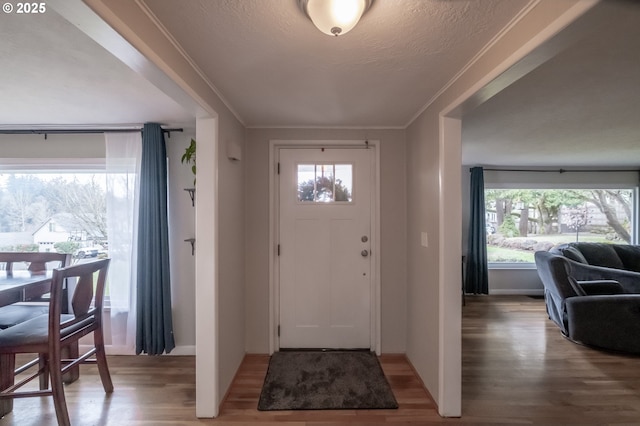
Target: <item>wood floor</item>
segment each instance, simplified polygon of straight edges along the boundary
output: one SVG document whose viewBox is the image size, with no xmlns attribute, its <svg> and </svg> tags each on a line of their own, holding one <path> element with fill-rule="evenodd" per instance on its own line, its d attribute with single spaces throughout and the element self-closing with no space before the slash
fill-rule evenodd
<svg viewBox="0 0 640 426">
<path fill-rule="evenodd" d="M 432 401 L 403 355 L 383 355 L 381 363 L 400 406 L 398 410 L 258 412 L 256 406 L 268 361 L 267 356 L 251 355 L 246 357 L 217 419 L 195 419 L 195 362 L 193 357 L 110 357 L 109 361 L 115 389 L 110 397 L 105 396 L 94 367 L 83 367 L 81 379 L 65 389 L 73 425 L 221 425 L 284 424 L 291 425 L 384 424 L 543 425 L 640 425 L 640 358 L 598 351 L 574 344 L 562 338 L 557 329 L 547 318 L 542 300 L 519 296 L 467 297 L 463 313 L 463 417 L 456 419 L 440 419 Z M 0 420 L 0 425 L 39 426 L 56 425 L 51 398 L 15 400 L 13 412 Z"/>
</svg>

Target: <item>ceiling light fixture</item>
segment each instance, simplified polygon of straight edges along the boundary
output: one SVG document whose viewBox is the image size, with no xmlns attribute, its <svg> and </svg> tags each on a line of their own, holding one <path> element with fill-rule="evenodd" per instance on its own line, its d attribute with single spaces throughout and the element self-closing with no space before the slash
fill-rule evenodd
<svg viewBox="0 0 640 426">
<path fill-rule="evenodd" d="M 337 36 L 345 34 L 354 28 L 364 13 L 371 7 L 373 0 L 298 0 L 299 6 L 319 30 L 328 35 L 333 36 Z"/>
</svg>

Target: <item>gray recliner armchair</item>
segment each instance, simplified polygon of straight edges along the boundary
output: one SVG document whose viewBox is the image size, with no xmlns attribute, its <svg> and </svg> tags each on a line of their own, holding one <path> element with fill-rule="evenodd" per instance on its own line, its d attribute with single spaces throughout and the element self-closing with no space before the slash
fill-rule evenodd
<svg viewBox="0 0 640 426">
<path fill-rule="evenodd" d="M 575 342 L 604 349 L 634 353 L 640 353 L 640 294 L 630 294 L 616 281 L 603 279 L 584 281 L 577 281 L 572 275 L 572 263 L 576 263 L 560 255 L 539 251 L 534 254 L 538 273 L 544 286 L 545 301 L 549 318 L 556 323 L 565 337 Z"/>
</svg>

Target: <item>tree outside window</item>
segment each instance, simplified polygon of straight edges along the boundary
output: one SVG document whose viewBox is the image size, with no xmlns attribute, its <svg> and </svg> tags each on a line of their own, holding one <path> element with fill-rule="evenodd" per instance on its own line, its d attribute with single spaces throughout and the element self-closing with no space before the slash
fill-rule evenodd
<svg viewBox="0 0 640 426">
<path fill-rule="evenodd" d="M 506 190 L 486 189 L 485 194 L 487 229 L 487 246 L 489 262 L 533 262 L 533 252 L 540 250 L 547 250 L 558 244 L 574 241 L 584 241 L 614 243 L 631 243 L 633 202 L 633 189 L 591 189 L 587 190 L 565 189 L 510 189 Z"/>
<path fill-rule="evenodd" d="M 106 252 L 106 243 L 107 239 L 105 177 L 105 173 L 3 173 L 0 177 L 0 251 L 55 251 L 75 254 L 84 247 L 92 246 L 94 250 Z"/>
</svg>

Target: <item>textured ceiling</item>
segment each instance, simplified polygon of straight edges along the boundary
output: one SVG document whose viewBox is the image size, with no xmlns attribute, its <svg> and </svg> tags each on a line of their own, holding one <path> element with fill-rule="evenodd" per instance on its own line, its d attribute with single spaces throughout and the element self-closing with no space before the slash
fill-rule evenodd
<svg viewBox="0 0 640 426">
<path fill-rule="evenodd" d="M 438 91 L 527 4 L 529 0 L 377 0 L 353 31 L 336 39 L 321 33 L 297 7 L 297 0 L 190 0 L 177 2 L 172 0 L 142 0 L 211 82 L 248 127 L 405 127 Z"/>
<path fill-rule="evenodd" d="M 0 56 L 2 63 L 0 70 L 0 127 L 27 127 L 35 125 L 108 125 L 138 124 L 150 121 L 170 124 L 194 122 L 195 118 L 171 99 L 125 65 L 50 8 L 43 14 L 24 15 L 0 13 Z"/>
<path fill-rule="evenodd" d="M 354 31 L 336 39 L 320 33 L 298 8 L 296 0 L 140 0 L 172 35 L 243 123 L 250 127 L 405 127 L 440 89 L 527 4 L 528 0 L 377 0 Z M 607 0 L 592 9 L 604 17 L 590 34 L 463 117 L 463 163 L 503 167 L 636 167 L 640 162 L 640 24 L 640 1 Z M 170 98 L 56 13 L 51 7 L 44 15 L 21 16 L 0 13 L 0 54 L 4 61 L 0 70 L 0 127 L 29 127 L 35 125 L 123 125 L 154 121 L 169 124 L 193 123 L 194 118 Z"/>
<path fill-rule="evenodd" d="M 463 118 L 463 164 L 510 167 L 514 166 L 589 167 L 639 167 L 640 160 L 640 8 L 637 3 L 609 1 L 593 12 L 602 17 L 589 35 L 524 77 Z"/>
</svg>

